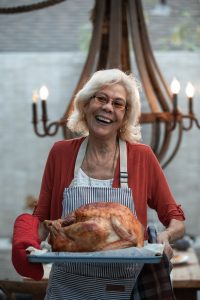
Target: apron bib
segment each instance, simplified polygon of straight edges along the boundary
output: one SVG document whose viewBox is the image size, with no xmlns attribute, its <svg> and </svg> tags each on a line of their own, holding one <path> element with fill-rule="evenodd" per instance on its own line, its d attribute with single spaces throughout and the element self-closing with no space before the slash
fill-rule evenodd
<svg viewBox="0 0 200 300">
<path fill-rule="evenodd" d="M 82 263 L 57 263 L 53 264 L 49 279 L 46 297 L 45 300 L 59 300 L 63 299 L 70 300 L 81 300 L 90 299 L 94 300 L 99 299 L 129 299 L 136 280 L 143 265 L 135 263 L 133 264 L 127 263 L 123 264 L 119 263 Z M 134 212 L 134 203 L 131 190 L 128 186 L 127 161 L 126 143 L 120 140 L 120 180 L 121 188 L 84 186 L 80 186 L 78 180 L 76 180 L 78 172 L 80 168 L 85 155 L 88 139 L 86 138 L 81 145 L 77 157 L 75 165 L 74 179 L 69 187 L 64 189 L 63 200 L 63 207 L 62 218 L 82 205 L 88 204 L 94 202 L 116 202 L 124 205 L 130 208 Z M 109 285 L 121 287 L 116 292 L 109 288 Z M 73 185 L 75 181 L 76 186 Z"/>
</svg>

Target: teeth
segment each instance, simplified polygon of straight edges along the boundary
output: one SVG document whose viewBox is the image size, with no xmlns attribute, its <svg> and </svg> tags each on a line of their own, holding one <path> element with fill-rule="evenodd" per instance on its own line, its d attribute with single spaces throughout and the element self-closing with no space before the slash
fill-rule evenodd
<svg viewBox="0 0 200 300">
<path fill-rule="evenodd" d="M 102 121 L 109 124 L 113 122 L 111 120 L 101 116 L 96 116 L 96 118 L 97 120 Z"/>
</svg>

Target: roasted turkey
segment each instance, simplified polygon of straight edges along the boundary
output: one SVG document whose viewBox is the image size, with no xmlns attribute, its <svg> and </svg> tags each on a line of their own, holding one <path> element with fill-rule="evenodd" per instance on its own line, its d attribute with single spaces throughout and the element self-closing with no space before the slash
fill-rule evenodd
<svg viewBox="0 0 200 300">
<path fill-rule="evenodd" d="M 129 208 L 118 203 L 110 202 L 97 202 L 81 206 L 63 219 L 59 219 L 54 221 L 50 220 L 44 221 L 44 224 L 50 233 L 49 237 L 49 241 L 52 247 L 52 251 L 58 252 L 62 251 L 73 252 L 87 252 L 125 248 L 133 246 L 142 247 L 144 242 L 144 234 L 143 227 L 133 214 Z"/>
</svg>

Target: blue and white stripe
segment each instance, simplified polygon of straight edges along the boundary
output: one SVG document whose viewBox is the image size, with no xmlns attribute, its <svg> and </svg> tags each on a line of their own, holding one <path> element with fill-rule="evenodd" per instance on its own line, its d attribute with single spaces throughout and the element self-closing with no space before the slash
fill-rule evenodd
<svg viewBox="0 0 200 300">
<path fill-rule="evenodd" d="M 107 278 L 114 279 L 133 278 L 138 271 L 141 267 L 141 264 L 122 263 L 104 263 L 86 262 L 82 263 L 78 262 L 71 262 L 66 263 L 58 263 L 56 264 L 57 268 L 56 270 L 61 270 L 66 273 L 72 273 L 78 275 L 93 277 L 100 278 Z"/>
<path fill-rule="evenodd" d="M 50 279 L 51 285 L 48 289 L 45 299 L 46 300 L 95 300 L 99 299 L 104 300 L 125 300 L 130 299 L 131 293 L 135 282 L 134 278 L 123 279 L 113 279 L 105 278 L 87 277 L 70 273 L 65 273 L 60 269 L 56 272 L 52 273 Z M 124 291 L 108 291 L 106 286 L 111 284 L 117 286 L 124 286 Z"/>
<path fill-rule="evenodd" d="M 76 186 L 74 187 L 70 187 L 65 189 L 64 191 L 64 195 L 63 196 L 65 200 L 63 202 L 63 217 L 70 213 L 82 205 L 85 205 L 90 203 L 99 202 L 114 202 L 119 203 L 119 198 L 120 200 L 121 198 L 120 203 L 128 207 L 132 211 L 134 211 L 134 204 L 132 198 L 132 192 L 130 188 L 124 189 L 122 190 L 118 188 L 102 187 L 92 187 L 80 186 Z"/>
</svg>

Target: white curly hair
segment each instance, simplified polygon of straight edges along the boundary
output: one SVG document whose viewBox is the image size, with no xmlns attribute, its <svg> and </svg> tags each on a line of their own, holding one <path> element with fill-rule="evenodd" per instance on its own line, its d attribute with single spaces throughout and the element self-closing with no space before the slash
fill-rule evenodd
<svg viewBox="0 0 200 300">
<path fill-rule="evenodd" d="M 138 84 L 132 73 L 128 75 L 122 71 L 118 69 L 109 69 L 105 70 L 96 71 L 83 87 L 76 95 L 74 101 L 74 109 L 68 120 L 67 127 L 73 132 L 79 133 L 83 136 L 87 136 L 89 133 L 87 124 L 83 108 L 90 100 L 92 96 L 104 87 L 115 84 L 121 84 L 125 88 L 127 95 L 127 105 L 128 109 L 126 110 L 124 119 L 121 127 L 118 133 L 119 138 L 126 141 L 131 142 L 138 142 L 141 138 L 141 129 L 138 122 L 141 112 L 141 105 Z"/>
</svg>

